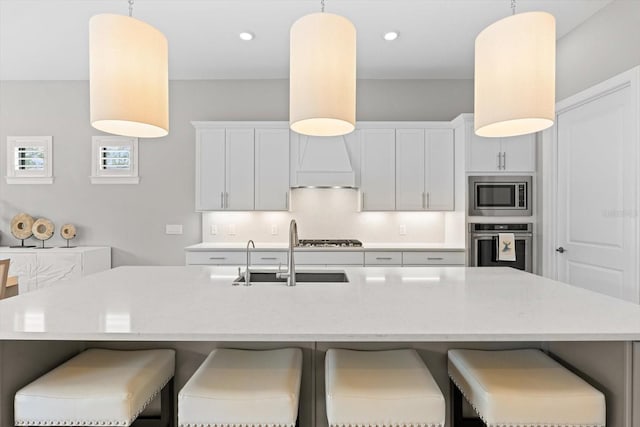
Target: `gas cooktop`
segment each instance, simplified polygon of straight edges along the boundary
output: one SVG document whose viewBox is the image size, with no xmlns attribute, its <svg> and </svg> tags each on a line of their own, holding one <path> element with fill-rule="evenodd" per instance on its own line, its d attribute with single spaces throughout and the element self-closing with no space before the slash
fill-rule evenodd
<svg viewBox="0 0 640 427">
<path fill-rule="evenodd" d="M 338 239 L 300 239 L 298 247 L 362 247 L 362 242 L 358 240 Z"/>
</svg>

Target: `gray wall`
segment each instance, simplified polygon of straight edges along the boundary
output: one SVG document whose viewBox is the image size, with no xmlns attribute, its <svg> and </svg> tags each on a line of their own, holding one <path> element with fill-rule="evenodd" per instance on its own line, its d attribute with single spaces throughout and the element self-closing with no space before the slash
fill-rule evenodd
<svg viewBox="0 0 640 427">
<path fill-rule="evenodd" d="M 557 47 L 557 99 L 561 100 L 576 93 L 640 64 L 640 0 L 616 0 L 601 10 L 589 19 L 559 40 Z"/>
<path fill-rule="evenodd" d="M 76 244 L 113 246 L 113 265 L 180 265 L 184 263 L 183 247 L 201 241 L 201 216 L 194 212 L 194 130 L 190 124 L 191 120 L 288 120 L 288 82 L 284 80 L 247 81 L 174 81 L 170 88 L 170 135 L 164 138 L 140 141 L 140 171 L 141 181 L 139 185 L 91 185 L 88 178 L 90 174 L 91 136 L 99 133 L 89 125 L 88 81 L 19 82 L 0 81 L 0 176 L 6 175 L 6 136 L 11 135 L 53 135 L 55 184 L 51 185 L 7 185 L 3 177 L 0 181 L 0 246 L 15 243 L 8 229 L 11 216 L 23 211 L 37 217 L 48 217 L 58 226 L 65 222 L 75 223 L 79 229 Z M 358 84 L 358 120 L 450 120 L 460 113 L 472 111 L 473 84 L 467 80 L 435 81 L 403 81 L 367 80 Z M 180 236 L 164 234 L 164 224 L 184 224 L 184 234 Z M 62 239 L 56 234 L 49 245 L 62 245 Z"/>
</svg>

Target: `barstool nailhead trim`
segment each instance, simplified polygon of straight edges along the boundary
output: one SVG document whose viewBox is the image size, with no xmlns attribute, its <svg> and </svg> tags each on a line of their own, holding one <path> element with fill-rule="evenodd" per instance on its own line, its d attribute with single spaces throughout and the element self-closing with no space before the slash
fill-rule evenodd
<svg viewBox="0 0 640 427">
<path fill-rule="evenodd" d="M 89 420 L 59 421 L 47 421 L 45 422 L 41 421 L 19 420 L 15 421 L 15 426 L 51 426 L 49 427 L 74 426 L 130 426 L 143 411 L 171 380 L 174 376 L 171 376 L 164 380 L 162 386 L 152 394 L 149 398 L 136 413 L 134 417 L 130 420 L 122 421 Z"/>
<path fill-rule="evenodd" d="M 545 422 L 534 422 L 523 424 L 501 423 L 497 423 L 489 424 L 485 419 L 479 412 L 477 408 L 474 403 L 470 400 L 465 392 L 459 385 L 454 378 L 450 376 L 451 381 L 452 381 L 461 393 L 467 402 L 471 405 L 475 412 L 482 421 L 487 427 L 606 427 L 605 425 L 597 424 L 557 424 Z"/>
</svg>

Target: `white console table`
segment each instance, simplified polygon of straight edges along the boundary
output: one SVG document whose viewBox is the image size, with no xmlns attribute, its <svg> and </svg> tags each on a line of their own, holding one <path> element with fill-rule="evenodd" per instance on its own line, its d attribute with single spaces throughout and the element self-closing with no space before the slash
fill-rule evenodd
<svg viewBox="0 0 640 427">
<path fill-rule="evenodd" d="M 32 248 L 18 248 L 0 247 L 0 259 L 10 258 L 9 276 L 18 276 L 19 293 L 21 294 L 50 286 L 60 281 L 78 278 L 90 274 L 111 269 L 111 247 L 87 247 L 38 249 Z"/>
</svg>

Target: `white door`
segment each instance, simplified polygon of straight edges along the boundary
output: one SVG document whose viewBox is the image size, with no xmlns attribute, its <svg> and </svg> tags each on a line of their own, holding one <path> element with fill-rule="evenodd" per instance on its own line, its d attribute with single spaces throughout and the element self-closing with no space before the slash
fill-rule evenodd
<svg viewBox="0 0 640 427">
<path fill-rule="evenodd" d="M 254 206 L 254 129 L 226 129 L 226 188 L 224 204 L 226 210 L 253 210 Z"/>
<path fill-rule="evenodd" d="M 465 132 L 469 137 L 469 141 L 467 145 L 467 172 L 495 172 L 500 170 L 500 159 L 501 143 L 500 138 L 486 138 L 475 135 L 473 122 L 466 124 Z"/>
<path fill-rule="evenodd" d="M 559 113 L 557 118 L 558 172 L 556 215 L 557 226 L 556 257 L 559 280 L 609 295 L 638 302 L 636 225 L 637 217 L 637 136 L 635 127 L 638 122 L 637 111 L 634 105 L 633 87 L 627 86 L 590 99 L 586 102 L 579 100 Z"/>
<path fill-rule="evenodd" d="M 403 211 L 411 211 L 422 210 L 426 208 L 426 198 L 424 182 L 425 178 L 425 131 L 422 129 L 396 129 L 396 210 Z"/>
<path fill-rule="evenodd" d="M 425 151 L 426 157 L 425 185 L 426 193 L 426 209 L 435 211 L 454 210 L 454 138 L 453 131 L 449 129 L 438 129 L 436 130 L 426 130 L 426 137 Z"/>
<path fill-rule="evenodd" d="M 198 139 L 197 146 L 198 156 L 197 160 L 199 171 L 197 175 L 199 180 L 198 185 L 198 197 L 196 210 L 220 210 L 224 209 L 225 178 L 225 129 L 204 129 L 198 131 Z"/>
<path fill-rule="evenodd" d="M 361 188 L 362 210 L 391 211 L 395 209 L 395 129 L 364 129 L 361 131 L 362 151 Z"/>
<path fill-rule="evenodd" d="M 535 172 L 535 148 L 536 134 L 530 134 L 506 138 L 502 138 L 501 142 L 503 171 L 512 172 Z"/>
<path fill-rule="evenodd" d="M 285 129 L 255 129 L 255 210 L 288 210 L 289 184 L 289 128 Z"/>
</svg>

